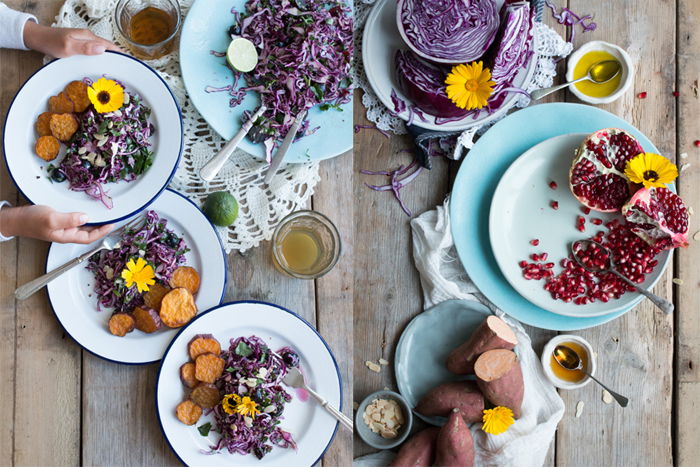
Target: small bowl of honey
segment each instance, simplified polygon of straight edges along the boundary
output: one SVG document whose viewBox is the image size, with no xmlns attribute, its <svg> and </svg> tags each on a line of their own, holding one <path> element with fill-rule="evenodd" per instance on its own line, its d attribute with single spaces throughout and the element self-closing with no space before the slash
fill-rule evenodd
<svg viewBox="0 0 700 467">
<path fill-rule="evenodd" d="M 569 86 L 570 91 L 582 101 L 592 104 L 605 104 L 615 101 L 631 87 L 633 81 L 634 69 L 632 59 L 626 51 L 617 45 L 602 41 L 592 41 L 584 44 L 571 54 L 568 61 L 566 81 L 573 81 L 586 75 L 590 67 L 596 63 L 614 61 L 618 62 L 621 67 L 620 72 L 610 80 L 602 83 L 597 83 L 590 80 L 584 80 Z"/>
<path fill-rule="evenodd" d="M 579 336 L 573 335 L 557 335 L 546 344 L 541 355 L 541 362 L 545 373 L 549 380 L 557 387 L 561 389 L 574 389 L 582 387 L 589 383 L 590 379 L 585 373 L 586 372 L 595 376 L 596 368 L 597 368 L 595 354 L 592 347 L 586 340 Z M 554 348 L 559 345 L 563 345 L 570 348 L 581 358 L 582 370 L 569 370 L 563 367 L 554 357 Z"/>
</svg>

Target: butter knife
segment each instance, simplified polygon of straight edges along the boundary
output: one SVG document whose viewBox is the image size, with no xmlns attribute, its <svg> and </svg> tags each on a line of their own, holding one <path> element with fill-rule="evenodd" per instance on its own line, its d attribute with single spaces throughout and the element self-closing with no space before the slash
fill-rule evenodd
<svg viewBox="0 0 700 467">
<path fill-rule="evenodd" d="M 298 129 L 305 117 L 307 112 L 304 111 L 298 114 L 276 153 L 271 162 L 264 177 L 264 183 L 268 186 L 277 171 L 296 136 Z"/>
</svg>

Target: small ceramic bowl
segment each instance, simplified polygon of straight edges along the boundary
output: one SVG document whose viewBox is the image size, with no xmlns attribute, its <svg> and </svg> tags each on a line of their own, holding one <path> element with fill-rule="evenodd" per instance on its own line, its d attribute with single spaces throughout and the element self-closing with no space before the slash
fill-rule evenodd
<svg viewBox="0 0 700 467">
<path fill-rule="evenodd" d="M 357 433 L 364 442 L 376 449 L 390 449 L 399 445 L 405 441 L 411 431 L 413 420 L 413 414 L 406 400 L 399 394 L 393 391 L 386 390 L 382 390 L 373 393 L 366 397 L 358 407 L 355 417 L 355 428 Z M 381 437 L 378 433 L 374 433 L 365 423 L 363 419 L 363 415 L 366 408 L 372 402 L 378 399 L 387 399 L 396 401 L 401 409 L 404 416 L 404 423 L 399 430 L 397 437 L 390 439 Z"/>
<path fill-rule="evenodd" d="M 555 376 L 550 366 L 552 353 L 555 347 L 560 344 L 567 342 L 573 342 L 582 346 L 588 354 L 588 369 L 590 374 L 595 375 L 597 367 L 595 354 L 591 345 L 584 339 L 579 336 L 574 335 L 562 334 L 554 337 L 546 344 L 542 352 L 541 361 L 544 372 L 550 381 L 557 387 L 563 389 L 574 389 L 582 387 L 589 383 L 592 378 L 585 376 L 581 381 L 574 383 L 565 381 Z"/>
<path fill-rule="evenodd" d="M 575 66 L 584 55 L 591 51 L 604 51 L 609 53 L 619 60 L 622 66 L 620 83 L 616 91 L 609 95 L 604 97 L 594 97 L 584 94 L 574 85 L 569 86 L 569 90 L 578 98 L 583 101 L 592 104 L 606 104 L 616 100 L 629 89 L 633 82 L 634 69 L 634 65 L 631 58 L 625 50 L 616 45 L 602 41 L 592 41 L 584 44 L 569 56 L 567 66 L 566 81 L 573 81 L 574 70 Z"/>
</svg>

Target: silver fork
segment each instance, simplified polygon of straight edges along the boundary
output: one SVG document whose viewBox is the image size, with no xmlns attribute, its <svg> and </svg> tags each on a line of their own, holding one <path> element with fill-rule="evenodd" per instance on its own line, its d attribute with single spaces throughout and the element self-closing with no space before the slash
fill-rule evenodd
<svg viewBox="0 0 700 467">
<path fill-rule="evenodd" d="M 135 219 L 113 231 L 106 237 L 102 240 L 101 244 L 89 251 L 45 274 L 19 287 L 15 291 L 15 298 L 19 300 L 23 300 L 29 297 L 45 286 L 50 282 L 69 270 L 78 265 L 95 254 L 103 250 L 113 250 L 121 247 L 121 234 L 127 229 L 133 228 L 143 220 L 143 216 Z"/>
</svg>

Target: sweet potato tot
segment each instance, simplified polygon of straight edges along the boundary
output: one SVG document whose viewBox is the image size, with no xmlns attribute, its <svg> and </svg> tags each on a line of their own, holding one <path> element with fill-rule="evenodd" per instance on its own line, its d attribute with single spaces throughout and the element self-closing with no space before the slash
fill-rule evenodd
<svg viewBox="0 0 700 467">
<path fill-rule="evenodd" d="M 190 291 L 192 294 L 196 294 L 200 286 L 200 276 L 194 268 L 187 266 L 180 266 L 174 271 L 170 281 L 170 286 L 173 288 L 183 287 Z"/>
<path fill-rule="evenodd" d="M 196 387 L 199 383 L 195 376 L 195 364 L 192 362 L 185 362 L 180 368 L 180 378 L 184 386 L 190 389 Z"/>
<path fill-rule="evenodd" d="M 475 361 L 474 368 L 477 379 L 477 383 L 485 398 L 494 405 L 507 407 L 511 409 L 516 419 L 521 416 L 521 409 L 524 393 L 524 385 L 521 367 L 516 355 L 513 351 L 504 349 L 494 349 L 484 353 Z"/>
<path fill-rule="evenodd" d="M 135 321 L 135 328 L 146 333 L 152 333 L 158 330 L 163 326 L 159 314 L 154 309 L 143 306 L 143 307 L 135 307 L 132 313 Z"/>
<path fill-rule="evenodd" d="M 200 407 L 190 400 L 185 400 L 179 404 L 176 408 L 176 415 L 179 420 L 183 423 L 187 425 L 194 425 L 198 421 L 202 414 L 202 408 Z"/>
<path fill-rule="evenodd" d="M 75 117 L 69 113 L 62 114 L 54 114 L 51 116 L 49 124 L 51 133 L 57 139 L 64 142 L 69 141 L 72 136 L 74 135 L 78 128 L 78 123 Z"/>
<path fill-rule="evenodd" d="M 484 398 L 476 384 L 472 381 L 460 381 L 442 384 L 436 387 L 431 390 L 420 399 L 416 407 L 416 412 L 428 416 L 441 416 L 448 417 L 454 408 L 459 409 L 466 423 L 470 423 L 481 421 L 484 408 Z"/>
<path fill-rule="evenodd" d="M 53 136 L 40 136 L 37 140 L 35 144 L 35 151 L 37 155 L 41 158 L 46 161 L 51 161 L 55 159 L 58 155 L 60 151 L 61 145 L 58 139 Z"/>
<path fill-rule="evenodd" d="M 465 343 L 453 350 L 446 361 L 446 366 L 449 371 L 456 374 L 469 374 L 473 373 L 474 362 L 478 356 L 488 350 L 497 349 L 505 349 L 512 350 L 517 344 L 517 337 L 510 327 L 501 319 L 495 315 L 491 315 L 484 320 Z"/>
<path fill-rule="evenodd" d="M 221 376 L 224 370 L 225 362 L 222 358 L 217 355 L 209 353 L 198 356 L 195 361 L 195 376 L 198 381 L 209 383 L 214 383 L 217 378 Z"/>
<path fill-rule="evenodd" d="M 158 311 L 160 309 L 162 300 L 165 295 L 172 289 L 165 285 L 158 283 L 153 284 L 155 285 L 150 286 L 148 291 L 144 296 L 144 302 L 146 306 Z"/>
<path fill-rule="evenodd" d="M 200 383 L 194 388 L 190 394 L 190 400 L 191 400 L 204 409 L 212 408 L 221 402 L 221 395 L 217 387 L 212 384 L 204 383 Z"/>
<path fill-rule="evenodd" d="M 48 100 L 48 110 L 53 113 L 63 114 L 64 113 L 70 113 L 74 111 L 74 102 L 64 93 L 62 92 L 55 96 L 51 96 Z"/>
<path fill-rule="evenodd" d="M 474 457 L 475 453 L 473 439 L 470 431 L 458 409 L 454 409 L 450 415 L 446 424 L 441 428 L 436 441 L 436 460 L 435 465 L 443 467 L 472 467 L 474 463 Z"/>
<path fill-rule="evenodd" d="M 49 124 L 51 118 L 54 114 L 50 112 L 42 112 L 37 118 L 35 125 L 35 129 L 39 136 L 47 136 L 51 135 L 51 130 Z"/>
<path fill-rule="evenodd" d="M 132 332 L 135 327 L 135 321 L 133 317 L 129 314 L 125 313 L 115 313 L 109 320 L 108 324 L 109 330 L 113 335 L 121 337 L 125 336 L 127 333 Z"/>
<path fill-rule="evenodd" d="M 159 314 L 162 321 L 166 326 L 173 328 L 180 327 L 188 323 L 195 315 L 197 311 L 193 296 L 186 288 L 176 288 L 167 293 L 162 300 Z"/>
<path fill-rule="evenodd" d="M 74 103 L 74 112 L 84 112 L 90 104 L 90 102 L 87 91 L 87 85 L 81 81 L 76 80 L 70 82 L 64 89 L 64 94 Z"/>
<path fill-rule="evenodd" d="M 435 455 L 435 443 L 441 428 L 434 427 L 430 427 L 415 434 L 402 445 L 397 455 L 388 467 L 430 467 L 433 463 Z"/>
<path fill-rule="evenodd" d="M 220 355 L 221 351 L 220 343 L 210 334 L 198 334 L 188 343 L 188 352 L 192 360 L 195 361 L 200 354 L 211 353 L 216 355 Z"/>
</svg>

